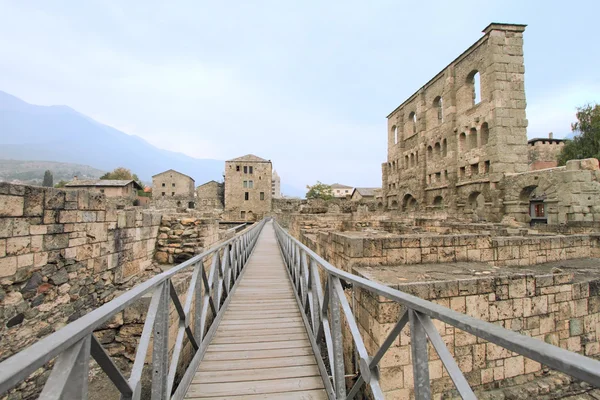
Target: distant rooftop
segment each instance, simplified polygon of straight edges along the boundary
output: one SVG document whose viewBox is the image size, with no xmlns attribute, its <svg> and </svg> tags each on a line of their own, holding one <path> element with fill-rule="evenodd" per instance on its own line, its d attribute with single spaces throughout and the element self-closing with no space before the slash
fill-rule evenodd
<svg viewBox="0 0 600 400">
<path fill-rule="evenodd" d="M 169 170 L 164 171 L 160 173 L 156 174 L 152 176 L 153 178 L 160 175 L 170 172 L 171 173 L 176 173 L 185 176 L 189 178 L 193 181 L 194 181 L 194 179 L 188 175 L 182 173 L 173 169 L 169 169 Z"/>
<path fill-rule="evenodd" d="M 366 197 L 374 197 L 376 193 L 376 191 L 380 190 L 380 188 L 355 188 L 354 191 L 359 193 L 361 196 Z"/>
<path fill-rule="evenodd" d="M 237 158 L 227 160 L 227 162 L 261 162 L 270 163 L 271 161 L 262 158 L 252 154 L 248 154 Z"/>
<path fill-rule="evenodd" d="M 74 180 L 66 184 L 65 187 L 123 187 L 127 185 L 132 182 L 137 189 L 143 189 L 135 180 L 105 180 L 97 179 L 95 180 Z"/>
<path fill-rule="evenodd" d="M 350 189 L 354 187 L 350 186 L 349 186 L 337 183 L 335 183 L 331 185 L 332 190 L 333 189 Z"/>
</svg>

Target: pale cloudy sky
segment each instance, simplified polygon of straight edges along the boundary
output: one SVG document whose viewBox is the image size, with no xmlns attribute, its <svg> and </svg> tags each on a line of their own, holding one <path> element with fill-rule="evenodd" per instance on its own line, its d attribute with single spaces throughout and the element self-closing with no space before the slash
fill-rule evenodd
<svg viewBox="0 0 600 400">
<path fill-rule="evenodd" d="M 386 115 L 480 37 L 482 29 L 493 21 L 529 24 L 525 34 L 526 88 L 530 137 L 544 136 L 552 130 L 558 138 L 569 133 L 576 107 L 587 102 L 600 102 L 600 56 L 597 32 L 598 1 L 508 0 L 493 2 L 469 1 L 283 1 L 216 1 L 0 0 L 0 89 L 31 103 L 46 105 L 63 104 L 128 133 L 141 136 L 154 145 L 201 158 L 228 159 L 248 153 L 271 159 L 285 182 L 299 188 L 318 180 L 361 186 L 381 185 L 380 165 L 386 158 Z"/>
</svg>

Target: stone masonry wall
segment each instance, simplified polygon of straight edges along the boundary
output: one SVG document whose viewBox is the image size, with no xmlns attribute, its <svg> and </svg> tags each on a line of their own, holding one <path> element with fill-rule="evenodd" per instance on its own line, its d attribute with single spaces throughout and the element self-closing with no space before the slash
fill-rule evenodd
<svg viewBox="0 0 600 400">
<path fill-rule="evenodd" d="M 400 290 L 482 320 L 488 321 L 557 346 L 589 356 L 597 356 L 600 348 L 600 281 L 574 282 L 572 273 L 540 276 L 522 275 L 440 282 L 415 283 L 396 286 Z M 542 374 L 542 366 L 538 363 L 498 346 L 485 341 L 439 321 L 432 321 L 472 387 L 477 390 L 484 390 L 524 383 Z M 355 313 L 368 353 L 373 355 L 400 317 L 400 305 L 356 288 L 356 300 Z M 410 330 L 407 326 L 380 362 L 381 369 L 380 382 L 386 398 L 407 399 L 414 395 L 410 341 Z M 452 394 L 454 387 L 436 352 L 429 346 L 429 365 L 432 393 L 437 394 L 434 398 L 458 397 L 456 393 Z"/>
<path fill-rule="evenodd" d="M 109 301 L 147 276 L 155 273 L 151 266 L 161 215 L 137 209 L 119 210 L 108 208 L 104 196 L 83 190 L 71 191 L 0 183 L 0 361 Z"/>
<path fill-rule="evenodd" d="M 163 217 L 159 231 L 157 246 L 157 250 L 155 256 L 156 261 L 162 264 L 177 264 L 187 260 L 209 248 L 220 239 L 220 233 L 222 236 L 226 232 L 219 232 L 219 222 L 215 219 L 199 218 L 189 214 L 171 214 Z"/>
</svg>

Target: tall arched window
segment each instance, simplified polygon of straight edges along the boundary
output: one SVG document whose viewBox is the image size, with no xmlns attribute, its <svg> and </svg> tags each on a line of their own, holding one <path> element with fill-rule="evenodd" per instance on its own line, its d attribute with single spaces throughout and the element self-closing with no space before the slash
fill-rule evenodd
<svg viewBox="0 0 600 400">
<path fill-rule="evenodd" d="M 441 97 L 437 96 L 434 100 L 433 105 L 434 108 L 437 112 L 437 119 L 438 123 L 442 123 L 443 121 L 443 102 Z"/>
<path fill-rule="evenodd" d="M 432 160 L 433 158 L 433 148 L 430 146 L 428 146 L 427 151 L 427 156 L 428 160 Z"/>
<path fill-rule="evenodd" d="M 441 153 L 441 147 L 439 142 L 436 142 L 434 148 L 434 152 L 436 157 L 440 157 Z"/>
<path fill-rule="evenodd" d="M 472 93 L 473 105 L 478 104 L 481 100 L 481 89 L 480 74 L 476 69 L 468 75 L 467 82 L 470 85 Z"/>
<path fill-rule="evenodd" d="M 469 134 L 468 139 L 469 149 L 473 149 L 477 147 L 477 132 L 476 128 L 471 128 Z"/>
<path fill-rule="evenodd" d="M 480 133 L 481 143 L 482 146 L 487 144 L 489 139 L 489 130 L 488 123 L 486 122 L 484 122 L 481 127 Z"/>
<path fill-rule="evenodd" d="M 445 138 L 442 143 L 442 156 L 445 157 L 447 156 L 447 141 Z"/>
<path fill-rule="evenodd" d="M 417 126 L 416 122 L 417 122 L 416 114 L 415 112 L 411 112 L 409 115 L 409 121 L 412 127 L 411 126 L 412 132 L 413 134 L 417 132 Z"/>
<path fill-rule="evenodd" d="M 415 157 L 414 153 L 411 153 L 410 158 L 410 166 L 413 167 L 414 167 L 415 163 Z"/>
<path fill-rule="evenodd" d="M 398 130 L 396 125 L 395 124 L 392 128 L 392 132 L 394 143 L 395 144 L 399 143 L 398 142 Z"/>
<path fill-rule="evenodd" d="M 464 152 L 465 151 L 467 150 L 466 143 L 466 136 L 465 132 L 462 132 L 459 136 L 459 146 L 460 150 Z"/>
</svg>

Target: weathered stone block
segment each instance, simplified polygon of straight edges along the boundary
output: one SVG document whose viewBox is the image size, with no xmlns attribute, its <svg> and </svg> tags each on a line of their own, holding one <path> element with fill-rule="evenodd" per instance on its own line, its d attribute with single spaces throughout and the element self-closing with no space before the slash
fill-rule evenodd
<svg viewBox="0 0 600 400">
<path fill-rule="evenodd" d="M 44 235 L 43 246 L 44 250 L 48 251 L 51 250 L 57 250 L 62 249 L 68 247 L 69 241 L 69 234 L 55 234 L 51 235 Z"/>
<path fill-rule="evenodd" d="M 16 217 L 23 216 L 24 210 L 24 198 L 19 196 L 0 195 L 0 217 Z"/>
<path fill-rule="evenodd" d="M 17 258 L 16 256 L 13 256 L 9 257 L 4 257 L 0 258 L 0 277 L 7 277 L 11 276 L 15 274 L 17 270 Z"/>
</svg>

